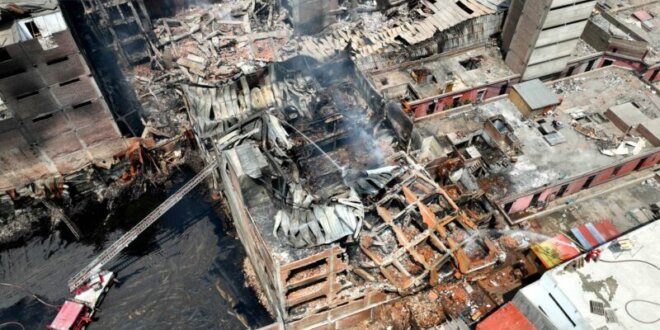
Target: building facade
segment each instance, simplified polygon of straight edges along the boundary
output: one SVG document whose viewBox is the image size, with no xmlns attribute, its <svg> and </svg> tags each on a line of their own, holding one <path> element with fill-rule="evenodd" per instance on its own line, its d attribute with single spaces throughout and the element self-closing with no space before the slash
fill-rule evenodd
<svg viewBox="0 0 660 330">
<path fill-rule="evenodd" d="M 54 1 L 54 6 L 16 17 L 10 26 L 0 33 L 3 42 L 0 51 L 0 95 L 3 105 L 2 116 L 0 120 L 0 134 L 3 142 L 0 147 L 0 190 L 10 190 L 42 178 L 57 176 L 75 171 L 93 162 L 100 163 L 112 158 L 114 154 L 125 149 L 125 143 L 106 103 L 85 60 L 69 30 L 62 14 Z"/>
</svg>

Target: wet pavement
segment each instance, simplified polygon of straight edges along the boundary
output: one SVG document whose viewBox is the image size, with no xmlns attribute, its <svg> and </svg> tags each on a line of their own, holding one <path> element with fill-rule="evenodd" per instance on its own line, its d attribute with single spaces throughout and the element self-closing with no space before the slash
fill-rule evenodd
<svg viewBox="0 0 660 330">
<path fill-rule="evenodd" d="M 251 290 L 245 287 L 241 266 L 245 253 L 239 241 L 225 231 L 219 208 L 208 200 L 209 192 L 204 188 L 198 187 L 175 206 L 134 242 L 123 255 L 113 262 L 110 269 L 117 272 L 121 283 L 112 287 L 102 304 L 98 319 L 90 329 L 151 329 L 155 328 L 200 329 L 228 329 L 245 328 L 235 314 L 242 313 L 253 328 L 273 322 Z M 0 282 L 18 284 L 30 290 L 46 301 L 59 306 L 69 296 L 66 284 L 69 278 L 93 259 L 103 246 L 109 245 L 165 198 L 165 194 L 152 194 L 130 203 L 107 222 L 107 226 L 117 228 L 109 232 L 97 225 L 82 226 L 84 232 L 95 232 L 84 242 L 71 242 L 67 236 L 58 232 L 46 237 L 34 237 L 23 246 L 0 252 Z M 57 313 L 57 309 L 38 303 L 28 292 L 0 286 L 0 325 L 9 321 L 18 321 L 28 329 L 43 329 Z M 175 179 L 175 187 L 181 186 L 192 174 Z M 2 329 L 21 329 L 17 326 L 9 325 Z M 231 300 L 224 299 L 220 291 Z"/>
</svg>

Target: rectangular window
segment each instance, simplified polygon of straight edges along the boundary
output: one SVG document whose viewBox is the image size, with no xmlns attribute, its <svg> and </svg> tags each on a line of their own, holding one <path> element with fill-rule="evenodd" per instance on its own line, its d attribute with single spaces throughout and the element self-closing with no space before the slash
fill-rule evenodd
<svg viewBox="0 0 660 330">
<path fill-rule="evenodd" d="M 595 175 L 591 175 L 593 176 L 590 176 L 584 184 L 581 189 L 585 189 L 589 187 L 592 182 L 595 178 Z"/>
<path fill-rule="evenodd" d="M 52 114 L 49 114 L 41 115 L 37 117 L 32 120 L 33 123 L 36 123 L 43 120 L 48 119 L 54 116 L 54 114 L 50 113 Z"/>
<path fill-rule="evenodd" d="M 28 21 L 24 23 L 28 31 L 33 38 L 37 38 L 41 36 L 41 33 L 39 29 L 35 23 L 33 22 L 35 21 Z"/>
<path fill-rule="evenodd" d="M 466 5 L 460 1 L 457 1 L 456 4 L 459 7 L 468 14 L 470 14 L 470 15 L 474 13 L 475 12 Z"/>
<path fill-rule="evenodd" d="M 501 86 L 499 93 L 499 95 L 502 95 L 506 93 L 508 89 L 508 84 L 505 84 Z"/>
<path fill-rule="evenodd" d="M 477 92 L 477 101 L 482 102 L 484 100 L 486 92 L 485 88 L 484 90 L 481 90 Z"/>
<path fill-rule="evenodd" d="M 566 184 L 562 186 L 557 194 L 557 198 L 562 197 L 565 192 L 567 189 L 569 185 L 567 184 Z"/>
<path fill-rule="evenodd" d="M 39 94 L 39 91 L 34 91 L 20 95 L 16 97 L 16 100 L 21 100 L 29 97 L 32 96 Z"/>
<path fill-rule="evenodd" d="M 649 157 L 644 157 L 646 158 L 642 158 L 638 164 L 636 166 L 634 170 L 634 171 L 638 171 L 643 165 L 645 161 L 646 162 L 648 158 Z"/>
<path fill-rule="evenodd" d="M 461 96 L 457 96 L 453 98 L 452 107 L 456 107 L 460 105 Z"/>
<path fill-rule="evenodd" d="M 72 84 L 81 80 L 78 78 L 74 78 L 76 79 L 72 79 L 72 80 L 60 83 L 59 86 L 63 87 L 64 86 Z"/>
<path fill-rule="evenodd" d="M 14 68 L 12 68 L 0 73 L 0 79 L 6 78 L 17 75 L 23 73 L 27 72 L 26 71 L 25 69 L 18 67 Z"/>
<path fill-rule="evenodd" d="M 590 71 L 592 69 L 595 62 L 595 58 L 594 60 L 589 61 L 587 67 L 586 67 L 585 71 Z"/>
<path fill-rule="evenodd" d="M 575 67 L 576 66 L 571 66 L 568 70 L 566 74 L 567 77 L 572 75 L 574 71 Z"/>
<path fill-rule="evenodd" d="M 82 107 L 92 104 L 92 101 L 88 101 L 78 104 L 72 106 L 73 109 L 81 108 Z"/>
<path fill-rule="evenodd" d="M 602 67 L 606 67 L 612 65 L 613 63 L 613 61 L 609 59 L 605 59 L 603 63 Z"/>
<path fill-rule="evenodd" d="M 660 69 L 655 69 L 653 73 L 649 80 L 651 82 L 653 82 L 657 76 L 660 71 Z"/>
<path fill-rule="evenodd" d="M 59 58 L 48 61 L 46 63 L 48 66 L 59 63 L 67 61 L 69 58 L 68 56 L 64 56 L 64 57 Z"/>
<path fill-rule="evenodd" d="M 427 109 L 426 114 L 429 115 L 434 113 L 437 105 L 437 100 L 435 100 L 431 103 L 430 103 Z"/>
</svg>

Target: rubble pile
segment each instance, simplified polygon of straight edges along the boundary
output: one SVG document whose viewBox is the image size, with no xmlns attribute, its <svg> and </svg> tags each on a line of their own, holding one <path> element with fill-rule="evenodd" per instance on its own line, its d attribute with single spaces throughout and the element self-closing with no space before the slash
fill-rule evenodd
<svg viewBox="0 0 660 330">
<path fill-rule="evenodd" d="M 222 3 L 206 6 L 191 7 L 172 18 L 165 18 L 156 20 L 153 31 L 157 39 L 157 59 L 164 75 L 173 76 L 196 84 L 213 85 L 237 78 L 242 75 L 250 74 L 276 60 L 276 53 L 288 40 L 291 30 L 285 24 L 278 24 L 274 30 L 268 29 L 261 32 L 253 32 L 248 15 L 252 9 L 249 2 L 244 2 L 248 6 L 232 1 L 233 6 Z M 164 76 L 154 77 L 156 81 L 164 79 Z"/>
</svg>

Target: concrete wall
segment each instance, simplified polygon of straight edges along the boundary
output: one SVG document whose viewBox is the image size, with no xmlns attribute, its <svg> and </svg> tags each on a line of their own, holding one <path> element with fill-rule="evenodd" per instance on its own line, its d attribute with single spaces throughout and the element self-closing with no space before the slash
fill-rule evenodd
<svg viewBox="0 0 660 330">
<path fill-rule="evenodd" d="M 414 117 L 418 118 L 438 112 L 448 110 L 454 107 L 454 101 L 457 97 L 460 105 L 468 103 L 475 103 L 479 102 L 480 92 L 483 101 L 508 93 L 511 86 L 519 81 L 519 76 L 515 75 L 504 80 L 497 81 L 484 85 L 477 86 L 469 89 L 455 91 L 443 94 L 409 103 L 410 109 L 409 111 L 414 113 Z"/>
<path fill-rule="evenodd" d="M 590 1 L 588 2 L 582 3 L 571 6 L 560 8 L 555 9 L 551 9 L 546 18 L 542 26 L 544 29 L 547 28 L 553 27 L 580 20 L 586 20 L 590 15 L 597 1 Z"/>
<path fill-rule="evenodd" d="M 319 33 L 323 28 L 335 22 L 336 22 L 335 14 L 330 13 L 338 9 L 338 0 L 287 0 L 285 6 L 290 9 L 291 19 L 296 33 L 306 35 Z"/>
<path fill-rule="evenodd" d="M 503 49 L 506 53 L 505 62 L 513 71 L 522 75 L 522 80 L 527 80 L 560 72 L 565 69 L 567 63 L 587 22 L 589 16 L 595 4 L 595 1 L 582 2 L 569 0 L 529 0 L 522 3 L 514 0 L 503 29 Z M 522 11 L 517 7 L 523 6 Z"/>
<path fill-rule="evenodd" d="M 36 38 L 3 47 L 10 58 L 0 63 L 0 94 L 13 118 L 0 122 L 0 134 L 5 138 L 0 146 L 0 191 L 22 186 L 36 180 L 50 176 L 57 176 L 75 171 L 93 162 L 107 159 L 127 148 L 83 57 L 80 53 L 70 32 L 66 30 L 53 34 L 52 38 L 57 46 L 44 51 Z"/>
<path fill-rule="evenodd" d="M 587 20 L 579 22 L 560 26 L 546 30 L 542 30 L 537 41 L 536 46 L 539 47 L 579 38 L 588 21 Z"/>
<path fill-rule="evenodd" d="M 660 164 L 660 150 L 657 149 L 653 152 L 617 163 L 610 166 L 559 182 L 553 185 L 525 193 L 515 197 L 499 201 L 499 205 L 509 205 L 508 209 L 504 208 L 507 213 L 511 215 L 525 210 L 530 207 L 535 206 L 530 204 L 536 195 L 539 202 L 550 201 L 548 198 L 552 199 L 571 195 L 584 189 L 593 187 L 628 174 L 632 172 L 642 170 Z M 565 186 L 563 194 L 559 195 L 564 185 Z"/>
</svg>

